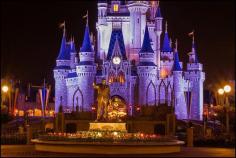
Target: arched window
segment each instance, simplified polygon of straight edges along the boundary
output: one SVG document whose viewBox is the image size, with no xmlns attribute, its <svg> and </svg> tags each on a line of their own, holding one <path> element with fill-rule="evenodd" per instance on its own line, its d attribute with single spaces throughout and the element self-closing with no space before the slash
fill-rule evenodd
<svg viewBox="0 0 236 158">
<path fill-rule="evenodd" d="M 119 8 L 119 5 L 118 4 L 114 4 L 113 6 L 113 10 L 114 12 L 118 12 Z"/>
<path fill-rule="evenodd" d="M 125 82 L 125 76 L 123 72 L 121 70 L 118 75 L 118 82 L 123 83 Z"/>
<path fill-rule="evenodd" d="M 108 81 L 110 84 L 114 82 L 124 83 L 125 81 L 125 75 L 123 71 L 120 71 L 116 76 L 114 72 L 110 72 L 109 74 Z"/>
<path fill-rule="evenodd" d="M 109 73 L 108 82 L 111 83 L 115 82 L 115 76 L 114 72 L 111 72 Z"/>
</svg>

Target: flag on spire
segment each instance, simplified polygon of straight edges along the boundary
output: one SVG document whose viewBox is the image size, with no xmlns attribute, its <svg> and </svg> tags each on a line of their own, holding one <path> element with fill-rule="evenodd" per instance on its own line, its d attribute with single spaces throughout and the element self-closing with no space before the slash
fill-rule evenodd
<svg viewBox="0 0 236 158">
<path fill-rule="evenodd" d="M 88 24 L 88 9 L 87 12 L 85 16 L 83 16 L 83 19 L 87 18 L 86 21 L 87 26 Z"/>
<path fill-rule="evenodd" d="M 192 36 L 192 42 L 194 46 L 194 30 L 188 34 L 191 38 Z"/>
<path fill-rule="evenodd" d="M 63 22 L 59 24 L 59 28 L 63 28 L 65 25 L 65 21 L 63 21 Z"/>
<path fill-rule="evenodd" d="M 59 28 L 63 28 L 63 33 L 65 36 L 65 21 L 62 21 L 64 22 L 59 24 Z"/>
<path fill-rule="evenodd" d="M 188 36 L 194 36 L 194 31 L 193 31 L 189 33 L 188 32 Z"/>
</svg>

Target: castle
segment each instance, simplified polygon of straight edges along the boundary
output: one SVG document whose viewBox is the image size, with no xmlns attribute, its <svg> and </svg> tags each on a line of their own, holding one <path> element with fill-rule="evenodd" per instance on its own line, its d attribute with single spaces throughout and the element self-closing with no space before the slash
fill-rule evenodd
<svg viewBox="0 0 236 158">
<path fill-rule="evenodd" d="M 96 52 L 94 49 L 94 43 L 92 43 L 89 30 L 88 21 L 85 29 L 83 42 L 81 47 L 77 53 L 73 40 L 67 43 L 65 29 L 62 39 L 60 51 L 56 61 L 56 67 L 54 68 L 55 88 L 55 112 L 58 112 L 60 104 L 68 110 L 74 110 L 76 106 L 81 110 L 86 111 L 92 111 L 92 106 L 96 105 L 95 92 L 93 88 L 93 82 L 100 83 L 102 79 L 105 79 L 110 88 L 110 97 L 120 97 L 126 103 L 129 115 L 133 115 L 134 106 L 157 106 L 161 104 L 166 104 L 169 106 L 174 106 L 175 113 L 178 119 L 184 119 L 203 120 L 203 83 L 205 79 L 205 74 L 203 71 L 203 65 L 199 62 L 196 51 L 194 37 L 192 43 L 192 49 L 189 54 L 189 60 L 185 71 L 183 67 L 183 63 L 179 61 L 177 44 L 176 40 L 174 48 L 168 35 L 167 21 L 163 30 L 163 19 L 160 6 L 156 1 L 114 1 L 108 2 L 99 0 L 97 4 L 98 14 L 98 19 L 96 24 L 97 34 Z"/>
</svg>

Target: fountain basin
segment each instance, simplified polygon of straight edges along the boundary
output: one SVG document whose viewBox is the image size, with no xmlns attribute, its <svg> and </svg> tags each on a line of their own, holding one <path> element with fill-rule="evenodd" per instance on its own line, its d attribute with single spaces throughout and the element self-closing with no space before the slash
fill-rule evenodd
<svg viewBox="0 0 236 158">
<path fill-rule="evenodd" d="M 185 143 L 182 141 L 177 141 L 179 140 L 168 142 L 116 142 L 79 142 L 57 141 L 48 141 L 36 139 L 32 139 L 31 141 L 35 144 L 35 150 L 40 151 L 52 152 L 63 153 L 70 153 L 91 154 L 143 154 L 156 154 L 169 153 L 180 152 L 181 148 L 181 146 Z"/>
</svg>

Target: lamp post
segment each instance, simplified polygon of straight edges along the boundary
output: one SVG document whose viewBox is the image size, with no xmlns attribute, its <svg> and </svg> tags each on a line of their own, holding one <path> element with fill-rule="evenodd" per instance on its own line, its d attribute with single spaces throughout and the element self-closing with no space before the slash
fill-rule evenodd
<svg viewBox="0 0 236 158">
<path fill-rule="evenodd" d="M 214 131 L 216 134 L 216 121 L 217 113 L 214 113 Z"/>
<path fill-rule="evenodd" d="M 1 89 L 2 89 L 2 91 L 5 96 L 3 98 L 1 95 L 1 106 L 3 103 L 3 99 L 5 101 L 8 96 L 7 96 L 9 91 L 9 87 L 7 85 L 3 85 Z M 8 107 L 7 106 L 8 110 L 8 114 L 10 111 L 10 107 L 9 106 L 10 106 L 8 102 Z"/>
<path fill-rule="evenodd" d="M 226 111 L 226 123 L 225 121 L 226 127 L 226 133 L 229 134 L 229 105 L 228 94 L 231 90 L 231 87 L 229 85 L 225 85 L 224 88 L 222 88 L 218 89 L 218 94 L 222 96 L 223 96 L 223 106 L 225 107 Z"/>
</svg>

